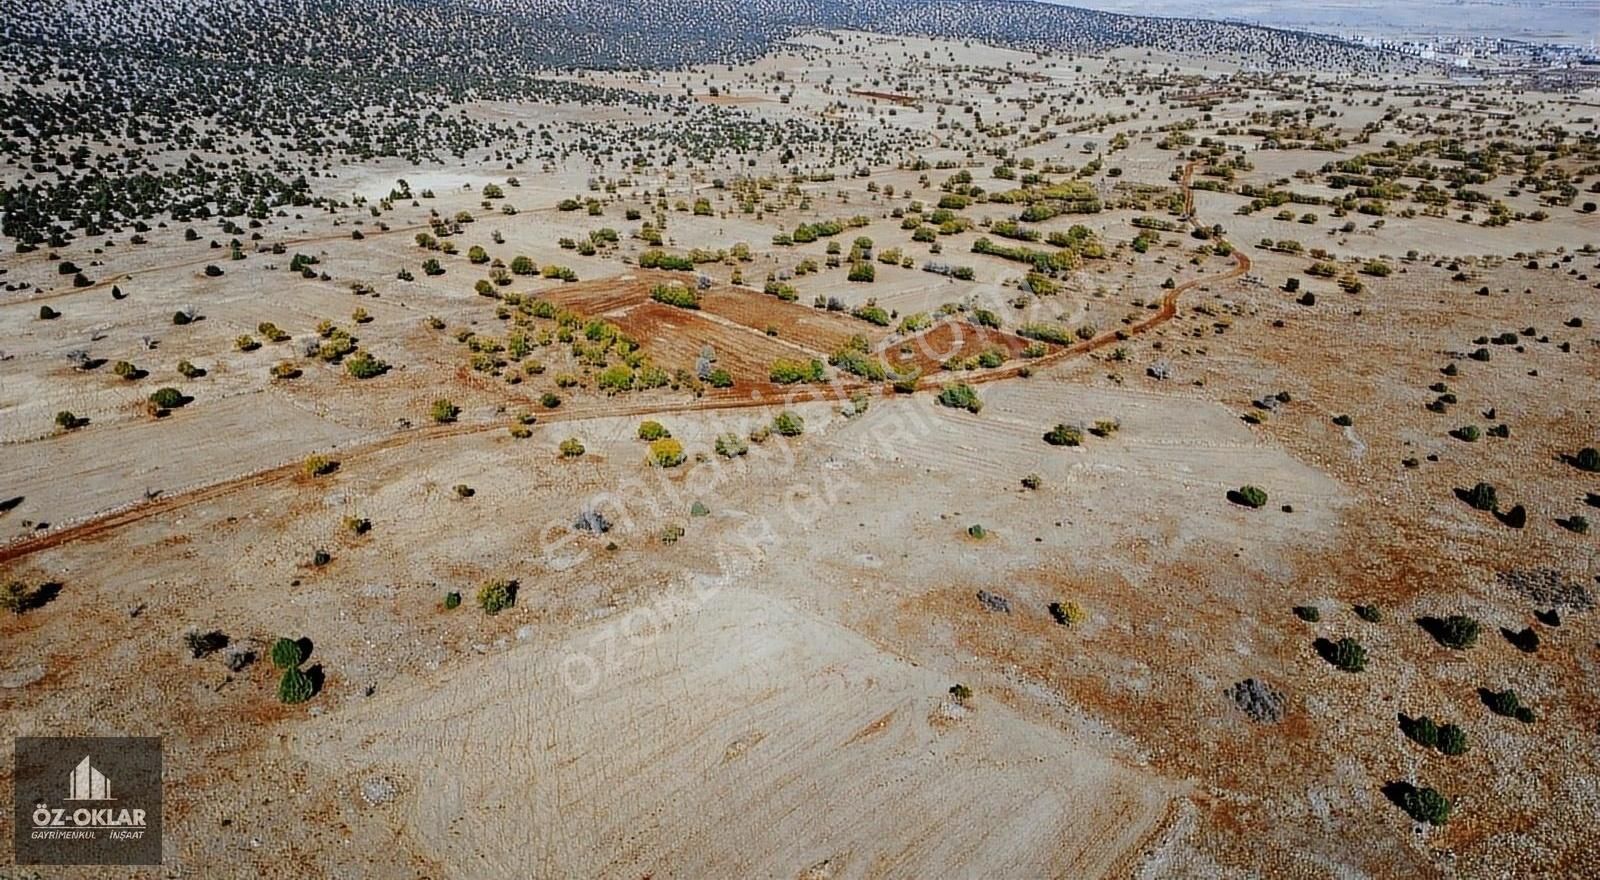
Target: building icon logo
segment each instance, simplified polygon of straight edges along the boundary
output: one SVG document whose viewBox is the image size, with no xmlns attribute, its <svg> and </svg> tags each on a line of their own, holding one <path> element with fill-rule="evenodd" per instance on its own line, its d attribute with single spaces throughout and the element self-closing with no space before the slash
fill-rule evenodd
<svg viewBox="0 0 1600 880">
<path fill-rule="evenodd" d="M 115 800 L 111 797 L 109 780 L 91 765 L 89 756 L 86 755 L 69 775 L 67 801 Z"/>
<path fill-rule="evenodd" d="M 12 845 L 17 865 L 159 865 L 162 860 L 162 757 L 159 737 L 18 737 L 13 740 Z"/>
</svg>

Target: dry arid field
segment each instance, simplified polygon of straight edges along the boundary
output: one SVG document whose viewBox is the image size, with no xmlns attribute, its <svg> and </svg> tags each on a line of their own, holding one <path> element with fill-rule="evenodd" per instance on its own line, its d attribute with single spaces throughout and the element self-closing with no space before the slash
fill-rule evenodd
<svg viewBox="0 0 1600 880">
<path fill-rule="evenodd" d="M 830 0 L 748 45 L 718 34 L 650 64 L 651 33 L 605 18 L 626 39 L 564 50 L 513 27 L 553 4 L 505 0 L 456 21 L 424 3 L 320 1 L 315 24 L 203 2 L 186 32 L 165 0 L 126 13 L 101 0 L 62 13 L 25 6 L 1 30 L 0 215 L 0 736 L 159 736 L 162 752 L 160 864 L 34 865 L 7 848 L 0 877 L 863 878 L 1600 877 L 1600 532 L 1600 114 L 1600 86 L 1540 90 L 1503 76 L 1465 82 L 1419 59 L 1299 34 L 1080 13 L 1046 37 L 1025 3 L 966 22 L 963 3 L 840 12 Z M 224 16 L 257 37 L 240 49 L 213 26 Z M 0 801 L 21 800 L 11 762 L 0 763 Z"/>
</svg>

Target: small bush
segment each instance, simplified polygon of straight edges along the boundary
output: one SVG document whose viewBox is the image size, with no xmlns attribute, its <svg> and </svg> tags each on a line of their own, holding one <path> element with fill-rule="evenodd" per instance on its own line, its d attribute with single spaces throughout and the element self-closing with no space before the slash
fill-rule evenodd
<svg viewBox="0 0 1600 880">
<path fill-rule="evenodd" d="M 581 442 L 576 437 L 569 437 L 561 442 L 558 447 L 560 455 L 565 458 L 575 458 L 581 456 L 585 453 L 585 448 Z"/>
<path fill-rule="evenodd" d="M 655 285 L 651 293 L 651 298 L 658 302 L 684 309 L 699 309 L 700 305 L 695 291 L 684 285 Z"/>
<path fill-rule="evenodd" d="M 306 659 L 306 653 L 303 645 L 300 641 L 284 637 L 274 641 L 269 655 L 274 666 L 280 669 L 298 668 Z"/>
<path fill-rule="evenodd" d="M 730 459 L 738 456 L 742 456 L 748 453 L 748 443 L 735 433 L 727 433 L 718 436 L 715 441 L 714 449 L 717 454 Z"/>
<path fill-rule="evenodd" d="M 1324 639 L 1317 639 L 1314 646 L 1319 654 L 1324 660 L 1342 671 L 1353 673 L 1358 673 L 1364 670 L 1367 657 L 1364 647 L 1353 639 L 1347 637 L 1335 642 Z"/>
<path fill-rule="evenodd" d="M 1298 618 L 1304 621 L 1314 623 L 1320 620 L 1320 610 L 1314 606 L 1295 606 L 1292 611 Z"/>
<path fill-rule="evenodd" d="M 640 424 L 637 435 L 640 440 L 653 441 L 671 437 L 670 431 L 658 421 L 648 420 Z"/>
<path fill-rule="evenodd" d="M 367 352 L 362 351 L 356 353 L 344 362 L 349 375 L 359 380 L 370 379 L 381 375 L 388 371 L 389 365 Z"/>
<path fill-rule="evenodd" d="M 1043 439 L 1049 444 L 1055 446 L 1075 447 L 1082 444 L 1084 433 L 1082 428 L 1076 426 L 1064 424 L 1058 424 L 1043 435 Z"/>
<path fill-rule="evenodd" d="M 985 527 L 980 524 L 972 524 L 967 530 L 967 534 L 972 538 L 976 540 L 982 540 L 986 538 L 988 533 Z"/>
<path fill-rule="evenodd" d="M 798 436 L 804 433 L 805 428 L 803 419 L 797 414 L 791 411 L 786 410 L 781 412 L 772 420 L 772 430 L 781 436 L 788 437 Z"/>
<path fill-rule="evenodd" d="M 1036 490 L 1040 488 L 1042 484 L 1042 478 L 1037 474 L 1028 474 L 1021 479 L 1021 485 L 1025 488 L 1032 490 Z"/>
<path fill-rule="evenodd" d="M 1064 603 L 1060 602 L 1051 602 L 1048 607 L 1049 612 L 1057 624 L 1068 626 L 1077 626 L 1089 619 L 1087 612 L 1078 602 L 1069 601 Z"/>
<path fill-rule="evenodd" d="M 1593 447 L 1585 447 L 1577 452 L 1572 459 L 1574 466 L 1581 470 L 1588 472 L 1600 472 L 1600 451 Z"/>
<path fill-rule="evenodd" d="M 318 477 L 333 473 L 339 467 L 339 463 L 335 460 L 319 454 L 313 454 L 305 459 L 302 466 L 303 473 L 308 477 Z"/>
<path fill-rule="evenodd" d="M 1530 708 L 1520 703 L 1519 695 L 1512 689 L 1501 691 L 1492 691 L 1486 690 L 1482 692 L 1482 697 L 1485 704 L 1495 714 L 1505 717 L 1512 717 L 1524 723 L 1532 723 L 1535 719 L 1534 714 Z"/>
<path fill-rule="evenodd" d="M 780 358 L 774 361 L 769 371 L 769 379 L 776 384 L 793 384 L 801 382 L 822 382 L 826 375 L 825 368 L 822 360 L 814 359 L 806 361 L 784 358 Z"/>
<path fill-rule="evenodd" d="M 1246 485 L 1229 493 L 1228 499 L 1236 504 L 1254 509 L 1263 507 L 1267 503 L 1268 497 L 1266 492 L 1260 488 L 1252 485 Z"/>
<path fill-rule="evenodd" d="M 964 705 L 972 698 L 972 691 L 968 686 L 958 683 L 950 687 L 948 692 L 952 699 L 959 704 Z"/>
<path fill-rule="evenodd" d="M 1464 498 L 1469 505 L 1475 509 L 1482 511 L 1494 511 L 1498 510 L 1497 494 L 1494 486 L 1486 482 L 1479 482 L 1464 494 Z"/>
<path fill-rule="evenodd" d="M 1403 785 L 1398 797 L 1399 806 L 1416 822 L 1439 826 L 1446 824 L 1450 815 L 1451 805 L 1448 799 L 1431 787 L 1418 788 L 1410 785 Z"/>
<path fill-rule="evenodd" d="M 1101 419 L 1095 421 L 1094 425 L 1089 428 L 1089 432 L 1095 436 L 1101 438 L 1108 438 L 1120 430 L 1120 422 L 1115 419 Z"/>
<path fill-rule="evenodd" d="M 23 583 L 19 581 L 8 581 L 0 590 L 0 609 L 19 615 L 28 610 L 31 606 L 32 591 Z"/>
<path fill-rule="evenodd" d="M 444 599 L 444 608 L 447 610 L 454 610 L 460 606 L 462 598 L 460 592 L 456 591 L 452 591 L 447 593 Z"/>
<path fill-rule="evenodd" d="M 515 602 L 516 584 L 512 581 L 495 579 L 487 581 L 481 585 L 477 594 L 477 601 L 480 607 L 488 614 L 493 615 L 512 606 Z"/>
<path fill-rule="evenodd" d="M 1458 756 L 1465 753 L 1468 747 L 1466 734 L 1460 727 L 1454 724 L 1443 724 L 1439 729 L 1437 749 L 1442 753 L 1449 756 Z"/>
<path fill-rule="evenodd" d="M 972 413 L 979 413 L 984 405 L 974 389 L 962 382 L 944 387 L 936 398 L 939 404 L 946 407 L 964 409 Z"/>
<path fill-rule="evenodd" d="M 447 399 L 438 399 L 433 402 L 430 414 L 432 419 L 436 423 L 443 424 L 455 422 L 461 410 Z"/>
<path fill-rule="evenodd" d="M 311 677 L 297 667 L 284 668 L 276 693 L 283 704 L 296 704 L 305 702 L 313 696 L 315 691 L 315 685 Z"/>
<path fill-rule="evenodd" d="M 1440 645 L 1457 650 L 1464 650 L 1471 647 L 1476 643 L 1481 631 L 1481 625 L 1473 618 L 1463 615 L 1452 615 L 1441 620 L 1436 618 L 1424 618 L 1419 622 L 1436 640 Z"/>
<path fill-rule="evenodd" d="M 1380 610 L 1376 605 L 1370 604 L 1357 604 L 1353 609 L 1356 615 L 1361 619 L 1370 623 L 1381 623 L 1382 615 Z"/>
<path fill-rule="evenodd" d="M 679 466 L 687 459 L 680 441 L 668 437 L 658 439 L 650 443 L 649 452 L 649 462 L 654 466 L 665 468 L 671 468 Z"/>
<path fill-rule="evenodd" d="M 163 387 L 152 393 L 149 398 L 150 403 L 164 410 L 168 410 L 182 407 L 188 400 L 179 390 L 169 387 Z"/>
</svg>

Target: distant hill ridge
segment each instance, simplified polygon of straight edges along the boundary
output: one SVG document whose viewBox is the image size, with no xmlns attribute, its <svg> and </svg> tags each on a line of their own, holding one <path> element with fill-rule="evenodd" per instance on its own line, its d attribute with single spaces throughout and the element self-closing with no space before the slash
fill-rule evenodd
<svg viewBox="0 0 1600 880">
<path fill-rule="evenodd" d="M 613 0 L 137 0 L 79 0 L 71 5 L 0 0 L 0 41 L 178 56 L 227 62 L 318 67 L 366 74 L 421 66 L 487 75 L 578 68 L 669 68 L 749 59 L 805 29 L 850 29 L 897 35 L 965 39 L 1031 51 L 1095 52 L 1124 46 L 1238 56 L 1271 66 L 1374 68 L 1383 64 L 1383 53 L 1330 37 L 1226 22 L 1132 16 L 1024 0 L 655 0 L 646 4 Z"/>
</svg>

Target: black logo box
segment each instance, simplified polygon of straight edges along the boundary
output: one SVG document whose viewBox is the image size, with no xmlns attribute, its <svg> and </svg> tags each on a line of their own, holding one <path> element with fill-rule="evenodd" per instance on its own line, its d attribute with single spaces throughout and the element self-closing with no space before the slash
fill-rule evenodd
<svg viewBox="0 0 1600 880">
<path fill-rule="evenodd" d="M 154 865 L 162 863 L 162 753 L 160 737 L 19 737 L 14 740 L 14 770 L 13 841 L 16 865 Z"/>
</svg>

